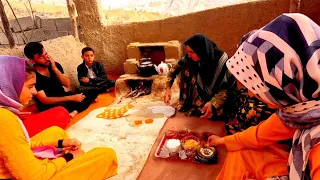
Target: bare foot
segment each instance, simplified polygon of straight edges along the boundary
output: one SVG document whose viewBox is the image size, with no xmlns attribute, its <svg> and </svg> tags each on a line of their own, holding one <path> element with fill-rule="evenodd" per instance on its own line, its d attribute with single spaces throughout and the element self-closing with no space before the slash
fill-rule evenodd
<svg viewBox="0 0 320 180">
<path fill-rule="evenodd" d="M 107 93 L 112 92 L 113 92 L 115 88 L 113 87 L 110 88 L 106 90 Z"/>
<path fill-rule="evenodd" d="M 71 119 L 75 117 L 74 116 L 78 114 L 79 113 L 75 110 L 70 113 L 69 114 L 69 115 Z"/>
</svg>

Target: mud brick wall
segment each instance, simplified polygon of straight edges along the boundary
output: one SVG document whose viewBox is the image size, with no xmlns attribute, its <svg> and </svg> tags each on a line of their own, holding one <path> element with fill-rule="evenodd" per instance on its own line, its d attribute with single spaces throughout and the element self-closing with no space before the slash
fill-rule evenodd
<svg viewBox="0 0 320 180">
<path fill-rule="evenodd" d="M 64 36 L 70 35 L 72 34 L 71 29 L 71 23 L 69 18 L 54 18 L 50 19 L 46 18 L 41 18 L 37 16 L 35 18 L 35 22 L 31 16 L 27 16 L 29 17 L 24 17 L 16 19 L 9 20 L 9 21 L 15 42 L 18 45 L 22 45 L 34 41 L 39 41 L 37 42 L 53 39 Z M 0 45 L 9 45 L 8 41 L 4 33 L 0 30 Z M 2 22 L 0 22 L 0 26 L 3 30 Z"/>
<path fill-rule="evenodd" d="M 81 31 L 83 34 L 83 39 L 86 44 L 96 50 L 96 57 L 100 59 L 109 73 L 122 75 L 124 73 L 124 69 L 123 65 L 126 60 L 132 58 L 127 56 L 126 50 L 128 45 L 133 42 L 147 43 L 150 42 L 165 42 L 173 40 L 177 40 L 182 43 L 195 33 L 202 33 L 206 35 L 217 44 L 219 48 L 223 50 L 231 57 L 237 48 L 237 44 L 243 35 L 252 30 L 260 28 L 282 13 L 288 13 L 290 5 L 290 0 L 261 0 L 221 7 L 201 11 L 154 21 L 136 22 L 129 23 L 108 25 L 103 12 L 101 0 L 76 0 L 75 3 L 78 15 L 77 21 L 81 27 Z M 312 3 L 320 0 L 311 0 L 307 7 L 311 7 Z M 314 12 L 314 16 L 319 15 Z"/>
<path fill-rule="evenodd" d="M 118 80 L 116 82 L 116 97 L 119 98 L 129 93 L 131 91 L 130 90 L 127 83 L 128 80 L 153 80 L 151 94 L 147 96 L 143 96 L 145 97 L 150 101 L 162 101 L 165 94 L 167 77 L 165 76 L 154 75 L 150 77 L 142 77 L 137 75 L 131 74 L 133 75 L 125 74 L 121 76 L 120 76 Z M 173 97 L 171 97 L 175 100 L 179 99 L 178 98 L 179 87 L 178 86 L 178 80 L 177 78 L 172 87 Z"/>
<path fill-rule="evenodd" d="M 128 59 L 124 62 L 124 73 L 127 74 L 135 74 L 137 73 L 136 64 L 137 64 L 139 59 L 144 58 L 141 54 L 140 48 L 143 47 L 159 47 L 159 46 L 164 48 L 165 58 L 164 62 L 167 63 L 173 64 L 181 58 L 182 54 L 182 49 L 181 45 L 179 41 L 174 40 L 174 41 L 163 42 L 151 43 L 141 43 L 137 42 L 131 43 L 127 46 L 127 55 Z"/>
<path fill-rule="evenodd" d="M 162 46 L 164 47 L 165 55 L 165 59 L 179 59 L 181 56 L 182 55 L 181 46 L 179 42 L 180 41 L 170 41 L 168 42 L 147 43 L 141 43 L 137 42 L 131 43 L 127 46 L 127 55 L 128 59 L 134 58 L 137 59 L 137 60 L 142 58 L 141 53 L 139 48 L 142 47 Z"/>
</svg>

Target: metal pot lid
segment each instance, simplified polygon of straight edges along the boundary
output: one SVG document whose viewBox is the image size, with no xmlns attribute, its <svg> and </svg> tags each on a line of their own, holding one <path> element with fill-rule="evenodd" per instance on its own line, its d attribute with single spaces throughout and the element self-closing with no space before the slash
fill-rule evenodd
<svg viewBox="0 0 320 180">
<path fill-rule="evenodd" d="M 150 61 L 146 61 L 148 62 L 142 62 L 141 65 L 147 65 L 153 63 Z"/>
<path fill-rule="evenodd" d="M 150 65 L 140 65 L 140 69 L 141 68 L 153 67 L 151 63 Z"/>
</svg>

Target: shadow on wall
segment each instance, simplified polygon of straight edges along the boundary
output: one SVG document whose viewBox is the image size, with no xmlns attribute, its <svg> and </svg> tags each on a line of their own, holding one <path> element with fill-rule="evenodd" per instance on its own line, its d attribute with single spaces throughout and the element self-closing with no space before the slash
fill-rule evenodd
<svg viewBox="0 0 320 180">
<path fill-rule="evenodd" d="M 217 8 L 176 17 L 173 17 L 161 20 L 146 22 L 139 22 L 124 24 L 105 26 L 105 22 L 100 19 L 104 19 L 103 15 L 101 16 L 101 11 L 100 0 L 78 0 L 75 2 L 78 13 L 78 19 L 84 38 L 84 43 L 96 49 L 96 58 L 103 62 L 105 67 L 109 73 L 116 74 L 123 74 L 123 64 L 127 58 L 126 49 L 128 44 L 132 42 L 163 42 L 173 40 L 184 41 L 194 33 L 204 33 L 219 45 L 219 47 L 225 51 L 231 56 L 236 50 L 236 46 L 242 36 L 249 31 L 255 29 L 260 28 L 271 20 L 281 14 L 289 12 L 290 0 L 270 0 L 258 1 Z"/>
</svg>

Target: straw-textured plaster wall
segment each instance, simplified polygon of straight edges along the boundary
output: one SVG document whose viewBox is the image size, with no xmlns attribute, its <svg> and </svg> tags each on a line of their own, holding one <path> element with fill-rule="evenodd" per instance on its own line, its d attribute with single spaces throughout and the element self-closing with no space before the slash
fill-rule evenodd
<svg viewBox="0 0 320 180">
<path fill-rule="evenodd" d="M 139 22 L 107 26 L 101 21 L 105 18 L 98 13 L 101 12 L 100 0 L 76 0 L 75 2 L 78 13 L 78 23 L 80 24 L 84 37 L 85 44 L 93 47 L 96 51 L 97 58 L 101 60 L 109 73 L 123 74 L 123 64 L 127 58 L 126 51 L 127 45 L 132 42 L 163 42 L 173 40 L 178 40 L 182 42 L 195 33 L 204 33 L 217 43 L 220 48 L 227 52 L 230 56 L 235 52 L 237 43 L 244 34 L 249 31 L 261 27 L 279 15 L 289 11 L 290 0 L 267 0 L 235 5 L 208 10 L 176 17 L 173 17 L 161 20 L 146 22 Z"/>
<path fill-rule="evenodd" d="M 301 4 L 300 5 L 300 12 L 306 15 L 316 22 L 318 24 L 320 24 L 320 0 L 300 0 Z"/>
</svg>

